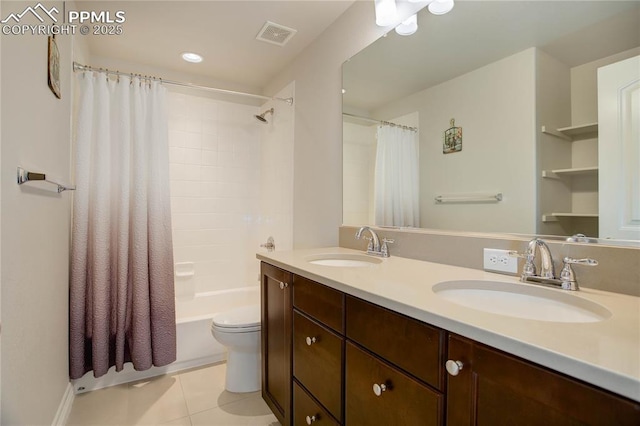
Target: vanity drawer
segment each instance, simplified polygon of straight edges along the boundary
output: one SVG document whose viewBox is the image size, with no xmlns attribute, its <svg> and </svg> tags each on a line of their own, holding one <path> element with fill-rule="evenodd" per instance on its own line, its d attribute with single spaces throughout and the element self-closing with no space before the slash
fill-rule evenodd
<svg viewBox="0 0 640 426">
<path fill-rule="evenodd" d="M 350 296 L 346 298 L 346 333 L 347 337 L 418 378 L 440 390 L 444 390 L 444 355 L 443 351 L 444 347 L 445 332 L 416 320 Z"/>
<path fill-rule="evenodd" d="M 293 426 L 303 426 L 310 424 L 321 426 L 337 426 L 340 424 L 334 420 L 323 407 L 314 400 L 298 383 L 294 381 L 294 388 L 293 393 L 294 397 L 293 422 Z"/>
<path fill-rule="evenodd" d="M 293 298 L 294 307 L 316 319 L 325 325 L 342 334 L 344 333 L 343 320 L 343 316 L 344 294 L 338 291 L 298 275 L 294 275 Z"/>
<path fill-rule="evenodd" d="M 365 352 L 348 341 L 346 347 L 345 424 L 362 426 L 367 425 L 441 425 L 443 418 L 443 395 L 433 390 L 376 357 Z M 386 390 L 377 389 L 379 396 L 375 392 L 374 385 L 385 386 Z"/>
<path fill-rule="evenodd" d="M 294 309 L 293 322 L 293 375 L 336 419 L 342 419 L 342 385 L 343 375 L 342 358 L 344 339 L 323 326 L 302 314 Z"/>
</svg>

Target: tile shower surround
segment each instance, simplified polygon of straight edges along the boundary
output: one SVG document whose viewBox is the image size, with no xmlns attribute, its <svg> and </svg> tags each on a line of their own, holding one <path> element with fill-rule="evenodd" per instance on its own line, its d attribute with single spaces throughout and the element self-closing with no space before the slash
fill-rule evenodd
<svg viewBox="0 0 640 426">
<path fill-rule="evenodd" d="M 169 96 L 169 132 L 171 197 L 174 255 L 174 262 L 194 262 L 194 278 L 179 278 L 176 282 L 176 295 L 189 295 L 196 292 L 214 291 L 257 284 L 258 266 L 253 255 L 256 244 L 253 239 L 259 223 L 261 142 L 260 128 L 252 116 L 257 113 L 258 107 L 226 102 L 179 93 L 171 92 Z"/>
</svg>

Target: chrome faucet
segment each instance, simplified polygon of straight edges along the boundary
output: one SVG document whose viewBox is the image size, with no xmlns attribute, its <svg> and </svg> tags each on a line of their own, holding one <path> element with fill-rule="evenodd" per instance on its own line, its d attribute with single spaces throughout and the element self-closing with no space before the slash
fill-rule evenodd
<svg viewBox="0 0 640 426">
<path fill-rule="evenodd" d="M 382 238 L 382 245 L 378 236 L 375 231 L 368 226 L 363 226 L 356 232 L 355 239 L 365 238 L 369 241 L 367 249 L 367 254 L 383 257 L 389 257 L 388 244 L 395 242 L 393 239 Z M 371 237 L 363 237 L 363 233 L 367 231 L 370 233 Z"/>
<path fill-rule="evenodd" d="M 561 272 L 560 277 L 556 277 L 554 264 L 550 249 L 546 243 L 540 239 L 534 238 L 528 244 L 528 248 L 524 254 L 513 251 L 508 253 L 512 256 L 520 257 L 525 259 L 521 277 L 521 282 L 529 282 L 558 287 L 567 290 L 578 290 L 579 288 L 574 272 L 571 266 L 573 264 L 578 264 L 590 266 L 596 266 L 598 262 L 592 259 L 575 259 L 568 257 L 564 257 L 563 262 L 563 268 Z M 540 253 L 540 273 L 536 274 L 536 264 L 535 266 L 536 253 Z"/>
<path fill-rule="evenodd" d="M 528 251 L 527 261 L 531 262 L 531 267 L 535 271 L 535 267 L 534 263 L 536 250 L 540 254 L 541 262 L 540 260 L 541 269 L 538 276 L 542 278 L 551 279 L 555 279 L 555 268 L 550 250 L 547 244 L 543 240 L 535 238 L 529 242 L 527 253 Z"/>
</svg>

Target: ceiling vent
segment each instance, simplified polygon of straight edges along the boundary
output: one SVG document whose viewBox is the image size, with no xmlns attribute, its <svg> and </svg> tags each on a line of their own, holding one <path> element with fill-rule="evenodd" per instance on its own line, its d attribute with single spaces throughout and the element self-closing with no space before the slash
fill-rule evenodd
<svg viewBox="0 0 640 426">
<path fill-rule="evenodd" d="M 262 41 L 281 46 L 283 46 L 296 34 L 297 30 L 290 28 L 268 21 L 267 21 L 256 37 L 256 39 Z"/>
</svg>

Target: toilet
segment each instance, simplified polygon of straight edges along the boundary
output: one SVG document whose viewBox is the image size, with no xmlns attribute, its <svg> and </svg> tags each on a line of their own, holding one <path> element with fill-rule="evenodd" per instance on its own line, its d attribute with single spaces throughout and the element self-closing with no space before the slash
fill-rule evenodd
<svg viewBox="0 0 640 426">
<path fill-rule="evenodd" d="M 241 307 L 214 314 L 211 326 L 211 332 L 215 339 L 227 348 L 227 364 L 225 386 L 227 391 L 236 393 L 253 392 L 261 389 L 260 334 L 261 327 L 260 304 Z"/>
</svg>

